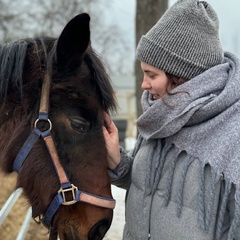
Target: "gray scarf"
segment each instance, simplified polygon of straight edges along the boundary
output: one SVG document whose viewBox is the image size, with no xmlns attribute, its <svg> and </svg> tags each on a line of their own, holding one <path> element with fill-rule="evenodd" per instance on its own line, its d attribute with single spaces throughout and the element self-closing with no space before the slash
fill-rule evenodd
<svg viewBox="0 0 240 240">
<path fill-rule="evenodd" d="M 218 178 L 224 175 L 225 180 L 236 185 L 236 192 L 235 196 L 236 202 L 236 217 L 234 221 L 238 221 L 240 213 L 240 62 L 237 57 L 229 53 L 225 53 L 225 62 L 210 69 L 172 90 L 169 95 L 165 95 L 162 99 L 151 101 L 148 91 L 144 91 L 142 98 L 142 104 L 144 112 L 138 119 L 137 124 L 140 135 L 146 140 L 153 139 L 171 138 L 173 143 L 180 149 L 186 150 L 190 154 L 199 158 L 204 165 L 209 162 Z"/>
</svg>

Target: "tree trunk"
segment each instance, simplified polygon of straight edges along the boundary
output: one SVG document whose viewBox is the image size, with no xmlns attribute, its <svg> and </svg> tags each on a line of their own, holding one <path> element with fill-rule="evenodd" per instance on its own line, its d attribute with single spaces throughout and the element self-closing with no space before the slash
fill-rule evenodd
<svg viewBox="0 0 240 240">
<path fill-rule="evenodd" d="M 157 22 L 166 10 L 168 7 L 168 0 L 137 0 L 136 13 L 136 47 L 142 35 L 146 34 L 148 30 L 150 30 L 153 25 Z M 141 85 L 143 76 L 139 61 L 137 60 L 136 59 L 135 66 L 135 72 L 136 94 L 136 101 L 137 117 L 138 117 L 142 114 L 141 99 L 142 92 Z"/>
</svg>

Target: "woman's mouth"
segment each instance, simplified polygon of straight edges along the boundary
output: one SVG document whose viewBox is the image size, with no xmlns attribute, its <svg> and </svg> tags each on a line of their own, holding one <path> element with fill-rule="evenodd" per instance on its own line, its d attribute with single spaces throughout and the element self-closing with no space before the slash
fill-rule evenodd
<svg viewBox="0 0 240 240">
<path fill-rule="evenodd" d="M 160 98 L 159 94 L 152 94 L 152 100 L 155 100 Z"/>
</svg>

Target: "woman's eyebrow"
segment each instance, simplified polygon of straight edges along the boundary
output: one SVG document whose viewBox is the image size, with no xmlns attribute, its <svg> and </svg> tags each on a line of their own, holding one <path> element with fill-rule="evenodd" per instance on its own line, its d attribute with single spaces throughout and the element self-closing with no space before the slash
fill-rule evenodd
<svg viewBox="0 0 240 240">
<path fill-rule="evenodd" d="M 143 71 L 143 72 L 148 73 L 152 73 L 152 71 L 147 69 L 146 69 L 144 70 Z"/>
</svg>

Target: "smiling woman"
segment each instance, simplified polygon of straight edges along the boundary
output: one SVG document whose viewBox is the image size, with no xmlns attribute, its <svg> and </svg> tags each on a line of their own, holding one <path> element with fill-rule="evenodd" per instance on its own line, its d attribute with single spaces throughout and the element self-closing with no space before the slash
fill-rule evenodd
<svg viewBox="0 0 240 240">
<path fill-rule="evenodd" d="M 141 67 L 144 75 L 143 77 L 143 81 L 141 86 L 143 90 L 148 90 L 151 95 L 152 95 L 152 99 L 155 100 L 161 98 L 171 89 L 171 85 L 169 83 L 166 73 L 162 70 L 154 67 L 146 63 L 142 62 L 141 63 Z"/>
</svg>

